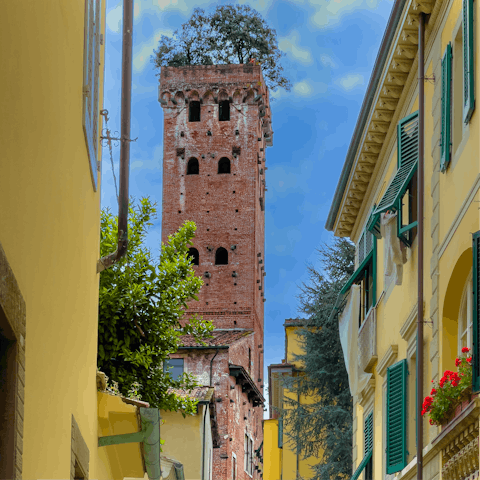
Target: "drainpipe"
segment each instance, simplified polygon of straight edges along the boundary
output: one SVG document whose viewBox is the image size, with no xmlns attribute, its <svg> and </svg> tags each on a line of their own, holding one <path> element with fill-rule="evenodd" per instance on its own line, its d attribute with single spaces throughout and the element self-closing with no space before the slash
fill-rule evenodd
<svg viewBox="0 0 480 480">
<path fill-rule="evenodd" d="M 213 362 L 219 351 L 219 349 L 217 349 L 215 354 L 212 358 L 210 362 L 210 387 L 212 387 L 213 377 Z"/>
<path fill-rule="evenodd" d="M 124 0 L 123 7 L 123 33 L 122 56 L 122 81 L 121 104 L 121 130 L 120 171 L 120 189 L 118 203 L 118 242 L 116 251 L 101 258 L 97 263 L 97 274 L 115 264 L 126 254 L 128 245 L 128 217 L 129 183 L 130 136 L 131 112 L 132 61 L 133 25 L 133 0 Z"/>
<path fill-rule="evenodd" d="M 424 53 L 425 15 L 422 11 L 419 16 L 419 31 L 418 35 L 419 39 L 418 57 L 419 99 L 419 148 L 418 171 L 418 229 L 417 233 L 418 239 L 418 300 L 417 323 L 417 348 L 416 373 L 417 397 L 417 480 L 423 480 L 423 422 L 421 411 L 423 400 L 423 365 L 424 361 L 423 338 L 423 314 L 424 292 L 423 288 L 424 254 L 424 127 L 424 78 L 425 74 L 424 69 Z"/>
</svg>

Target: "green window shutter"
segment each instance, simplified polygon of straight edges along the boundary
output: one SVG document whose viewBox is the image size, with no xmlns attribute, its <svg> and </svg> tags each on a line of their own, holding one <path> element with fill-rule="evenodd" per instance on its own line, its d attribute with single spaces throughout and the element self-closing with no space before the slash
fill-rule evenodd
<svg viewBox="0 0 480 480">
<path fill-rule="evenodd" d="M 463 0 L 463 40 L 464 94 L 463 96 L 464 100 L 463 110 L 464 122 L 468 123 L 473 113 L 475 107 L 474 90 L 474 43 L 473 12 L 473 0 Z"/>
<path fill-rule="evenodd" d="M 441 110 L 441 154 L 440 169 L 444 173 L 451 159 L 451 113 L 452 97 L 451 93 L 452 73 L 452 45 L 449 43 L 444 54 L 442 61 L 442 87 Z"/>
<path fill-rule="evenodd" d="M 283 448 L 283 418 L 280 417 L 278 420 L 278 448 Z"/>
<path fill-rule="evenodd" d="M 473 234 L 473 300 L 474 298 L 473 307 L 473 361 L 472 384 L 474 391 L 480 391 L 480 310 L 480 248 L 480 231 Z"/>
<path fill-rule="evenodd" d="M 386 421 L 387 431 L 386 439 L 387 447 L 387 463 L 386 461 L 387 474 L 391 474 L 399 471 L 407 465 L 406 434 L 406 423 L 407 367 L 407 360 L 402 360 L 387 369 L 387 417 Z"/>
<path fill-rule="evenodd" d="M 363 459 L 362 461 L 355 471 L 351 478 L 351 480 L 357 480 L 364 469 L 372 457 L 372 451 L 370 451 Z"/>
<path fill-rule="evenodd" d="M 385 212 L 388 210 L 395 212 L 398 208 L 401 198 L 404 194 L 417 168 L 418 160 L 418 140 L 419 136 L 418 123 L 418 111 L 400 121 L 397 128 L 398 158 L 398 169 L 395 175 L 382 198 L 373 213 L 375 215 Z"/>
<path fill-rule="evenodd" d="M 93 183 L 96 191 L 97 185 L 97 174 L 98 170 L 97 163 L 98 149 L 99 97 L 99 75 L 100 53 L 100 0 L 85 0 L 85 24 L 84 47 L 84 64 L 83 87 L 83 124 Z"/>
<path fill-rule="evenodd" d="M 365 457 L 368 453 L 373 451 L 373 412 L 372 412 L 366 417 L 365 421 L 364 432 L 364 451 Z"/>
</svg>

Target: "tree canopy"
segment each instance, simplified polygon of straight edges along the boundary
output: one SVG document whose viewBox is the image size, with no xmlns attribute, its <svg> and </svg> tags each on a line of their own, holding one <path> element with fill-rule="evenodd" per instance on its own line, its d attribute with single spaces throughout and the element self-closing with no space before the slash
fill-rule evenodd
<svg viewBox="0 0 480 480">
<path fill-rule="evenodd" d="M 300 311 L 306 316 L 304 328 L 300 330 L 300 342 L 303 348 L 304 354 L 298 355 L 296 359 L 304 362 L 305 369 L 300 375 L 293 377 L 286 382 L 290 391 L 309 398 L 309 404 L 297 402 L 295 394 L 284 398 L 283 422 L 290 427 L 284 429 L 290 446 L 297 449 L 303 458 L 317 456 L 323 451 L 322 458 L 318 464 L 314 466 L 314 480 L 327 480 L 351 476 L 352 466 L 352 402 L 340 339 L 338 325 L 338 315 L 331 315 L 336 301 L 341 289 L 354 270 L 354 257 L 355 247 L 348 240 L 336 238 L 333 245 L 324 245 L 317 250 L 320 258 L 321 271 L 309 266 L 309 281 L 301 286 L 299 295 Z"/>
<path fill-rule="evenodd" d="M 247 5 L 219 5 L 212 14 L 207 15 L 203 9 L 196 8 L 188 21 L 181 25 L 181 29 L 174 32 L 173 38 L 162 35 L 157 49 L 152 57 L 155 68 L 159 69 L 164 66 L 206 65 L 223 64 L 244 64 L 252 60 L 260 64 L 267 86 L 274 92 L 278 86 L 290 91 L 291 84 L 287 78 L 283 76 L 283 68 L 280 62 L 284 54 L 279 50 L 275 30 L 270 28 L 264 19 L 258 12 Z"/>
<path fill-rule="evenodd" d="M 196 402 L 176 395 L 171 389 L 180 388 L 189 391 L 196 385 L 195 377 L 187 374 L 177 380 L 173 380 L 171 375 L 162 369 L 163 361 L 178 349 L 181 335 L 191 334 L 201 341 L 213 330 L 213 325 L 194 316 L 186 322 L 182 322 L 188 302 L 196 297 L 203 283 L 202 279 L 195 276 L 188 253 L 196 228 L 194 222 L 187 222 L 161 246 L 159 257 L 157 261 L 143 243 L 156 215 L 156 206 L 147 198 L 142 198 L 139 203 L 129 206 L 129 243 L 127 256 L 109 269 L 102 271 L 100 279 L 98 352 L 97 365 L 113 382 L 117 382 L 120 393 L 127 396 L 132 385 L 151 406 L 165 410 L 180 410 L 185 414 L 194 413 Z M 108 209 L 101 212 L 101 256 L 116 249 L 118 220 Z"/>
</svg>

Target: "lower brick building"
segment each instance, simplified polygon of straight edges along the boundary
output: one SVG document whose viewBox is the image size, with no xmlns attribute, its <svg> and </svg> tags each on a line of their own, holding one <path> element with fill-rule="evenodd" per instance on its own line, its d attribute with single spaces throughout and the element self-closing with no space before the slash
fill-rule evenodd
<svg viewBox="0 0 480 480">
<path fill-rule="evenodd" d="M 248 329 L 217 329 L 212 333 L 213 337 L 205 341 L 206 345 L 199 344 L 190 336 L 182 337 L 184 346 L 179 349 L 177 353 L 171 355 L 170 363 L 173 367 L 174 374 L 190 373 L 196 375 L 200 384 L 214 387 L 214 402 L 210 412 L 210 420 L 213 432 L 213 457 L 204 461 L 212 462 L 205 480 L 219 479 L 244 480 L 261 477 L 261 467 L 258 457 L 255 453 L 255 440 L 262 437 L 263 402 L 265 401 L 252 376 L 252 370 L 241 365 L 252 365 L 251 356 L 254 338 L 253 331 Z"/>
</svg>

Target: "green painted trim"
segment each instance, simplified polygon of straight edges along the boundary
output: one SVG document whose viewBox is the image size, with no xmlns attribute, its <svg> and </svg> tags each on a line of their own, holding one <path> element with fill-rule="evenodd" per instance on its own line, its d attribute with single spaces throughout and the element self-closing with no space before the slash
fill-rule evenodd
<svg viewBox="0 0 480 480">
<path fill-rule="evenodd" d="M 442 61 L 442 79 L 441 118 L 441 153 L 440 168 L 441 172 L 445 172 L 451 159 L 451 116 L 452 94 L 451 88 L 452 80 L 452 47 L 450 42 L 446 48 Z"/>
<path fill-rule="evenodd" d="M 283 418 L 280 417 L 278 420 L 278 448 L 283 448 Z"/>
<path fill-rule="evenodd" d="M 480 390 L 480 310 L 480 293 L 479 289 L 480 251 L 480 231 L 477 231 L 473 236 L 472 240 L 473 244 L 473 311 L 473 359 L 472 385 L 472 389 L 476 392 Z"/>
<path fill-rule="evenodd" d="M 373 250 L 372 266 L 373 286 L 372 303 L 371 307 L 375 307 L 377 302 L 377 239 L 374 235 L 373 243 L 374 241 Z"/>
<path fill-rule="evenodd" d="M 386 423 L 387 427 L 386 442 L 386 473 L 389 474 L 395 473 L 401 470 L 407 465 L 406 434 L 407 410 L 407 361 L 404 359 L 387 368 L 387 400 Z"/>
<path fill-rule="evenodd" d="M 376 242 L 376 238 L 374 236 L 374 248 L 367 256 L 342 288 L 339 294 L 346 294 L 351 287 L 353 283 L 355 283 L 364 271 L 367 266 L 372 259 L 374 254 Z"/>
<path fill-rule="evenodd" d="M 463 97 L 464 101 L 463 108 L 464 123 L 469 123 L 475 107 L 474 88 L 474 71 L 475 67 L 474 60 L 474 30 L 473 19 L 474 13 L 473 4 L 473 0 L 463 0 L 462 10 L 463 18 L 463 50 L 464 72 L 464 93 Z"/>
<path fill-rule="evenodd" d="M 374 451 L 370 451 L 363 459 L 359 466 L 358 467 L 355 471 L 351 478 L 351 480 L 357 480 L 369 461 L 372 457 Z"/>
<path fill-rule="evenodd" d="M 418 111 L 416 111 L 412 113 L 403 118 L 398 122 L 397 129 L 397 167 L 399 168 L 403 165 L 402 156 L 402 146 L 400 141 L 401 137 L 401 129 L 403 125 L 409 122 L 414 118 L 418 116 Z"/>
<path fill-rule="evenodd" d="M 139 432 L 125 434 L 113 435 L 101 437 L 98 438 L 98 447 L 113 445 L 117 445 L 129 443 L 136 443 L 143 442 L 145 438 L 145 434 L 144 430 Z"/>
</svg>

